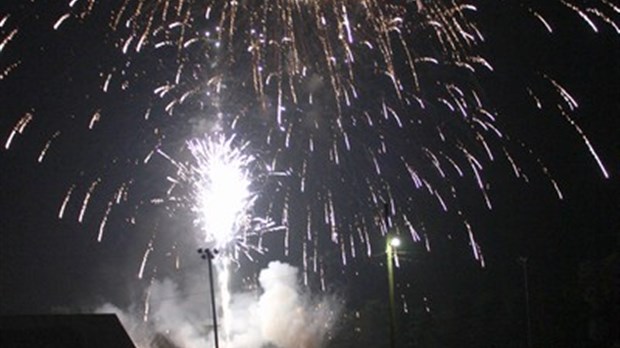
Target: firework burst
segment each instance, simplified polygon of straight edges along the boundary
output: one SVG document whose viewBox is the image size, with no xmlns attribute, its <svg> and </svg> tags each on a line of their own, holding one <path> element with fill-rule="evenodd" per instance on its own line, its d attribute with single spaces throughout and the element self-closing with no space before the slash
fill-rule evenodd
<svg viewBox="0 0 620 348">
<path fill-rule="evenodd" d="M 247 153 L 248 143 L 236 144 L 234 137 L 226 138 L 220 135 L 192 139 L 187 142 L 187 148 L 191 155 L 191 160 L 185 164 L 173 159 L 161 150 L 157 151 L 177 168 L 177 176 L 168 180 L 174 184 L 168 191 L 168 196 L 161 200 L 191 211 L 195 217 L 194 223 L 201 233 L 200 241 L 227 254 L 237 260 L 240 251 L 251 259 L 250 251 L 263 252 L 257 242 L 264 233 L 280 229 L 266 218 L 259 217 L 254 211 L 254 205 L 259 195 L 255 188 L 261 179 L 256 173 L 252 173 L 258 166 L 254 157 Z M 271 174 L 264 171 L 263 176 Z"/>
<path fill-rule="evenodd" d="M 250 209 L 288 227 L 284 237 L 286 255 L 292 247 L 301 253 L 306 271 L 322 272 L 318 250 L 329 244 L 338 250 L 343 264 L 360 254 L 372 255 L 373 235 L 388 233 L 380 214 L 383 201 L 399 209 L 391 214 L 415 241 L 423 241 L 429 249 L 429 233 L 424 226 L 425 217 L 440 210 L 460 220 L 475 257 L 483 261 L 468 218 L 460 188 L 465 185 L 475 186 L 483 205 L 493 208 L 486 169 L 500 159 L 511 165 L 515 176 L 529 180 L 519 161 L 530 153 L 528 145 L 510 136 L 499 119 L 503 116 L 486 97 L 477 77 L 494 72 L 493 60 L 482 54 L 486 36 L 476 20 L 478 8 L 476 1 L 387 1 L 369 0 L 301 1 L 281 0 L 255 1 L 125 0 L 120 7 L 95 0 L 71 1 L 55 16 L 48 28 L 63 35 L 73 21 L 95 22 L 105 31 L 106 45 L 115 47 L 120 63 L 94 65 L 103 96 L 123 91 L 132 96 L 147 90 L 155 96 L 141 106 L 138 117 L 115 117 L 99 106 L 88 116 L 87 128 L 94 133 L 109 120 L 148 130 L 141 140 L 141 151 L 130 151 L 115 157 L 126 156 L 127 162 L 145 164 L 159 148 L 178 148 L 177 142 L 194 136 L 195 123 L 215 124 L 233 137 L 190 141 L 187 146 L 195 163 L 179 163 L 176 152 L 166 156 L 178 171 L 171 180 L 189 192 L 183 199 L 173 192 L 162 200 L 175 201 L 194 212 L 205 241 L 221 245 L 238 244 L 263 227 L 256 227 Z M 578 104 L 558 80 L 541 73 L 541 88 L 527 88 L 528 104 L 562 115 L 579 135 L 605 177 L 610 176 L 589 139 L 572 116 Z M 551 5 L 573 14 L 597 33 L 604 25 L 618 34 L 619 7 L 608 0 L 587 2 L 557 0 Z M 14 12 L 0 13 L 0 52 L 4 53 L 17 41 L 26 22 L 36 20 L 26 15 L 31 5 L 19 4 Z M 112 185 L 109 178 L 96 177 L 85 185 L 71 184 L 61 208 L 61 218 L 70 199 L 85 187 L 78 221 L 82 221 L 97 191 Z M 260 197 L 247 190 L 252 184 L 249 170 L 255 159 L 246 153 L 259 153 L 266 168 L 285 175 L 263 180 Z M 543 31 L 553 32 L 553 22 L 544 17 L 546 9 L 535 3 L 516 1 L 510 3 L 539 22 Z M 7 149 L 39 119 L 37 112 L 25 110 L 15 123 L 5 145 Z M 115 192 L 101 221 L 99 239 L 114 204 L 136 187 L 134 176 L 114 185 Z M 21 68 L 21 59 L 10 57 L 2 63 L 0 76 L 5 81 Z M 59 139 L 67 131 L 55 129 L 49 135 L 38 158 L 42 160 Z M 536 160 L 561 199 L 562 192 L 543 161 Z M 226 212 L 220 212 L 218 202 L 228 202 Z M 234 177 L 236 185 L 224 191 Z M 547 91 L 555 96 L 547 103 Z M 133 136 L 121 141 L 132 142 Z"/>
<path fill-rule="evenodd" d="M 215 247 L 222 248 L 233 240 L 236 231 L 245 230 L 249 222 L 248 212 L 256 199 L 250 192 L 251 181 L 246 168 L 251 164 L 252 157 L 242 154 L 243 149 L 231 149 L 232 138 L 225 142 L 222 138 L 215 142 L 201 141 L 196 139 L 189 142 L 188 146 L 195 160 L 189 170 L 192 177 L 189 181 L 194 187 L 192 196 L 197 203 L 192 209 L 198 217 L 197 223 L 205 234 L 205 241 L 215 243 Z"/>
</svg>

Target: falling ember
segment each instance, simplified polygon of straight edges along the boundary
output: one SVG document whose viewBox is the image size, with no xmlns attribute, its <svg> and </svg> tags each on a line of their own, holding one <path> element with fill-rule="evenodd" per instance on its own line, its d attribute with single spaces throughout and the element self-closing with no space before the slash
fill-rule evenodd
<svg viewBox="0 0 620 348">
<path fill-rule="evenodd" d="M 57 138 L 61 133 L 58 131 L 54 133 L 54 134 L 46 143 L 39 156 L 37 161 L 40 163 L 42 163 L 51 145 L 53 140 Z"/>
<path fill-rule="evenodd" d="M 103 218 L 100 224 L 97 240 L 99 242 L 101 242 L 103 238 L 103 235 L 108 218 L 112 208 L 113 202 L 114 201 L 109 201 Z"/>
<path fill-rule="evenodd" d="M 152 286 L 154 283 L 154 278 L 151 278 L 150 285 L 148 289 L 147 290 L 144 302 L 144 309 L 143 316 L 142 318 L 143 322 L 148 322 L 150 312 L 151 304 Z"/>
<path fill-rule="evenodd" d="M 12 141 L 17 134 L 23 134 L 24 131 L 28 125 L 33 119 L 33 114 L 28 112 L 28 113 L 24 114 L 17 123 L 14 127 L 5 144 L 5 149 L 9 149 L 11 145 Z"/>
<path fill-rule="evenodd" d="M 54 31 L 55 30 L 58 30 L 65 20 L 66 20 L 72 15 L 69 13 L 67 13 L 65 14 L 59 18 L 53 26 Z"/>
<path fill-rule="evenodd" d="M 83 222 L 84 216 L 90 200 L 93 193 L 98 184 L 101 182 L 101 179 L 96 179 L 98 180 L 93 181 L 90 186 L 89 189 L 85 195 L 80 212 L 78 218 L 78 222 L 81 223 Z"/>
<path fill-rule="evenodd" d="M 74 185 L 72 185 L 67 192 L 63 201 L 59 210 L 58 218 L 61 219 L 63 219 L 65 211 L 67 205 L 76 186 Z"/>
<path fill-rule="evenodd" d="M 99 122 L 101 118 L 101 110 L 98 110 L 94 112 L 91 118 L 89 125 L 89 130 L 92 130 L 97 122 Z"/>
<path fill-rule="evenodd" d="M 141 279 L 143 278 L 146 265 L 148 258 L 150 254 L 154 249 L 153 244 L 154 240 L 152 239 L 151 239 L 145 252 L 142 259 L 138 273 L 138 278 Z"/>
<path fill-rule="evenodd" d="M 3 51 L 6 46 L 15 36 L 18 32 L 18 30 L 17 29 L 13 29 L 0 43 L 0 53 Z"/>
<path fill-rule="evenodd" d="M 560 111 L 565 118 L 573 127 L 577 132 L 588 149 L 591 155 L 595 160 L 601 172 L 606 179 L 610 179 L 610 175 L 604 163 L 603 162 L 587 136 L 580 126 L 571 118 L 569 114 L 560 107 Z M 554 182 L 556 190 L 558 189 Z"/>
</svg>

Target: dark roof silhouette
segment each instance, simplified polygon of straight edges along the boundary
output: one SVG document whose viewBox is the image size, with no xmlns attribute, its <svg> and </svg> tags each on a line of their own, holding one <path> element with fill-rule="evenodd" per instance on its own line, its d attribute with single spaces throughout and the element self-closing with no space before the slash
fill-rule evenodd
<svg viewBox="0 0 620 348">
<path fill-rule="evenodd" d="M 0 347 L 23 348 L 117 348 L 136 348 L 115 314 L 81 314 L 79 315 L 26 315 L 0 316 Z"/>
</svg>

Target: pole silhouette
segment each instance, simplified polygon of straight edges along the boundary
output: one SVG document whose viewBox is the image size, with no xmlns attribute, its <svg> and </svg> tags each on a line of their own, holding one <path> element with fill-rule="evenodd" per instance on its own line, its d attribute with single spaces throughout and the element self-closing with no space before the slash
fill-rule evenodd
<svg viewBox="0 0 620 348">
<path fill-rule="evenodd" d="M 212 311 L 213 328 L 215 348 L 219 348 L 218 330 L 217 317 L 217 312 L 215 300 L 215 295 L 213 275 L 213 270 L 212 261 L 217 253 L 217 250 L 212 250 L 207 248 L 205 249 L 198 249 L 198 253 L 200 254 L 202 259 L 206 259 L 208 264 L 208 268 L 210 287 L 210 296 Z"/>
</svg>

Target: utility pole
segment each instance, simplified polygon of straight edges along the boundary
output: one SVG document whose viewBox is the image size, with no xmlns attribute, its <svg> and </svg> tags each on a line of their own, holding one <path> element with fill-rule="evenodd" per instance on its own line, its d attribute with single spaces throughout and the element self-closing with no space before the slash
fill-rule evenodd
<svg viewBox="0 0 620 348">
<path fill-rule="evenodd" d="M 217 317 L 217 312 L 215 300 L 215 292 L 214 287 L 213 272 L 212 261 L 218 252 L 215 248 L 212 250 L 208 248 L 202 249 L 201 247 L 198 251 L 202 259 L 206 259 L 208 263 L 208 268 L 210 287 L 210 295 L 212 311 L 214 339 L 215 343 L 215 348 L 219 348 L 218 330 Z"/>
<path fill-rule="evenodd" d="M 528 261 L 527 257 L 519 257 L 519 262 L 522 266 L 523 270 L 524 288 L 524 292 L 526 305 L 526 312 L 527 334 L 527 338 L 528 348 L 532 348 L 532 334 L 531 321 L 530 302 L 529 291 L 528 278 L 527 261 Z"/>
</svg>

